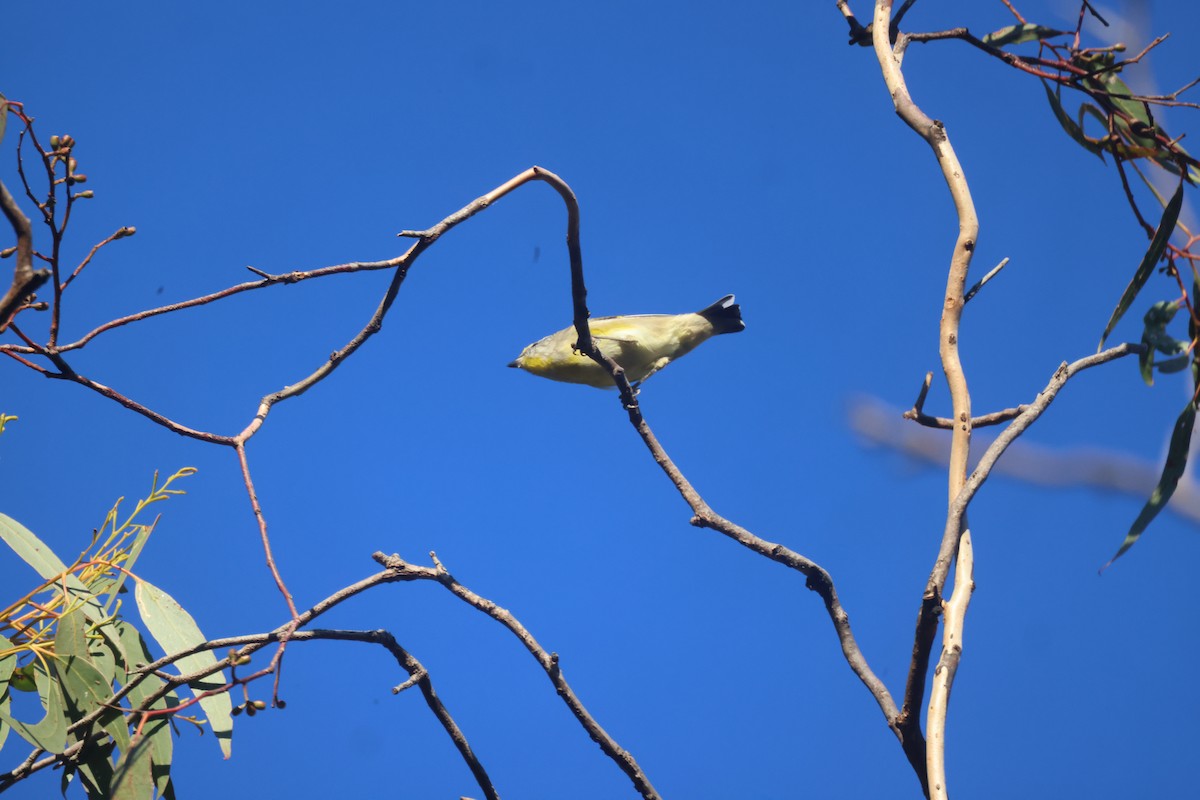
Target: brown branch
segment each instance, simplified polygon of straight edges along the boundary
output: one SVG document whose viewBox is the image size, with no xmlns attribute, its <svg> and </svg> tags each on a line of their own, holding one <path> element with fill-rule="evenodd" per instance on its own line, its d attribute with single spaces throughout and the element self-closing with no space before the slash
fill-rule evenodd
<svg viewBox="0 0 1200 800">
<path fill-rule="evenodd" d="M 62 284 L 61 289 L 65 290 L 90 262 L 99 250 L 106 245 L 114 241 L 134 235 L 137 230 L 131 226 L 124 226 L 92 247 L 89 252 L 72 273 Z"/>
<path fill-rule="evenodd" d="M 563 675 L 557 654 L 548 651 L 540 645 L 529 631 L 507 610 L 480 596 L 458 582 L 437 558 L 435 554 L 430 554 L 435 564 L 435 568 L 421 567 L 410 564 L 394 554 L 389 556 L 377 551 L 372 557 L 387 569 L 393 580 L 401 581 L 420 580 L 435 580 L 461 600 L 495 620 L 512 632 L 543 669 L 575 718 L 609 758 L 615 762 L 630 779 L 639 793 L 648 800 L 660 797 L 632 754 L 622 748 L 599 724 L 586 709 Z"/>
<path fill-rule="evenodd" d="M 490 800 L 499 800 L 499 795 L 485 769 L 471 747 L 466 737 L 434 689 L 429 673 L 420 661 L 399 644 L 391 633 L 385 630 L 363 631 L 313 630 L 294 633 L 291 638 L 295 641 L 303 641 L 320 639 L 331 640 L 360 641 L 380 645 L 389 651 L 400 665 L 409 675 L 409 679 L 392 690 L 395 695 L 414 685 L 419 688 L 428 707 L 446 732 L 474 777 L 484 796 Z"/>
<path fill-rule="evenodd" d="M 137 402 L 115 390 L 79 374 L 57 352 L 39 347 L 40 354 L 48 358 L 58 368 L 59 372 L 44 372 L 46 377 L 77 383 L 143 416 L 177 434 L 209 443 L 233 446 L 234 438 L 193 429 L 175 422 L 171 419 Z"/>
<path fill-rule="evenodd" d="M 567 242 L 570 260 L 572 286 L 573 322 L 579 337 L 576 348 L 605 368 L 613 378 L 628 416 L 655 460 L 672 481 L 693 512 L 692 525 L 710 528 L 726 535 L 750 549 L 800 572 L 807 578 L 806 585 L 822 597 L 848 663 L 877 701 L 889 725 L 894 727 L 897 709 L 886 687 L 871 670 L 853 635 L 848 616 L 841 604 L 829 573 L 814 562 L 782 545 L 764 540 L 718 515 L 707 505 L 666 453 L 642 415 L 638 401 L 620 366 L 596 347 L 590 335 L 579 231 L 579 208 L 574 194 L 563 181 L 551 173 L 544 172 L 541 177 L 553 186 L 566 203 L 568 214 Z"/>
<path fill-rule="evenodd" d="M 280 572 L 274 559 L 267 529 L 267 523 L 261 507 L 249 469 L 244 442 L 239 441 L 233 446 L 236 452 L 243 481 L 258 527 L 267 565 L 279 591 L 283 596 L 293 619 L 298 621 L 299 615 L 292 595 L 287 588 Z"/>
<path fill-rule="evenodd" d="M 871 670 L 853 635 L 848 616 L 841 604 L 830 574 L 814 562 L 783 546 L 760 538 L 718 515 L 708 506 L 675 465 L 656 438 L 641 413 L 639 404 L 622 368 L 595 346 L 590 333 L 579 231 L 579 209 L 576 197 L 568 185 L 555 175 L 542 170 L 540 177 L 557 190 L 567 206 L 568 216 L 567 240 L 571 271 L 573 323 L 579 337 L 575 347 L 608 371 L 619 391 L 620 399 L 631 421 L 659 466 L 664 470 L 693 511 L 692 525 L 710 528 L 726 535 L 750 549 L 800 572 L 807 578 L 806 586 L 821 596 L 839 639 L 847 662 L 878 703 L 889 725 L 895 728 L 897 708 L 886 687 Z"/>
<path fill-rule="evenodd" d="M 902 55 L 909 42 L 918 42 L 923 43 L 951 39 L 961 40 L 1014 68 L 1035 76 L 1058 83 L 1068 83 L 1070 79 L 1064 77 L 1061 73 L 1065 72 L 1078 76 L 1086 76 L 1088 71 L 1063 60 L 1053 61 L 1041 58 L 1021 56 L 990 45 L 975 37 L 965 26 L 942 31 L 905 33 L 896 44 L 897 56 Z M 1058 72 L 1048 72 L 1038 67 L 1050 68 Z"/>
<path fill-rule="evenodd" d="M 13 229 L 17 239 L 16 258 L 13 281 L 10 287 L 0 300 L 0 333 L 5 330 L 17 312 L 34 292 L 50 278 L 51 273 L 44 269 L 34 270 L 32 266 L 32 230 L 30 220 L 25 216 L 4 184 L 0 181 L 0 206 Z"/>
<path fill-rule="evenodd" d="M 65 352 L 81 348 L 97 336 L 110 330 L 164 314 L 204 305 L 247 291 L 274 285 L 284 285 L 332 275 L 394 268 L 403 263 L 403 257 L 377 262 L 354 262 L 320 268 L 308 271 L 295 271 L 278 275 L 272 275 L 250 268 L 254 273 L 264 276 L 264 280 L 244 282 L 207 295 L 135 313 L 104 323 L 73 342 L 59 346 L 59 352 Z"/>
<path fill-rule="evenodd" d="M 1009 0 L 1000 0 L 1004 4 L 1017 20 L 1021 24 L 1026 24 L 1026 20 L 1015 8 Z"/>
</svg>

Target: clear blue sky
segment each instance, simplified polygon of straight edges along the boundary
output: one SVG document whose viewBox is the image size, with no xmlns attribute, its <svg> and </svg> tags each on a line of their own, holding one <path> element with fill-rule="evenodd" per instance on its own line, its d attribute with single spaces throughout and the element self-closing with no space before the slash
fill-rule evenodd
<svg viewBox="0 0 1200 800">
<path fill-rule="evenodd" d="M 646 384 L 642 408 L 669 452 L 718 512 L 817 561 L 832 572 L 868 660 L 896 694 L 902 692 L 915 614 L 944 520 L 945 475 L 859 443 L 845 421 L 848 400 L 864 393 L 906 407 L 937 360 L 937 320 L 956 221 L 931 153 L 894 115 L 871 51 L 846 47 L 845 24 L 832 3 L 596 3 L 90 4 L 6 7 L 2 92 L 26 103 L 43 133 L 70 132 L 97 199 L 77 210 L 72 254 L 126 224 L 139 234 L 105 250 L 67 295 L 66 338 L 113 317 L 248 280 L 247 265 L 274 272 L 395 256 L 406 246 L 394 233 L 428 226 L 534 163 L 558 172 L 578 193 L 592 313 L 684 312 L 737 292 L 748 329 L 709 343 Z M 503 366 L 529 342 L 569 323 L 570 309 L 562 205 L 546 186 L 527 186 L 444 238 L 414 268 L 381 332 L 326 383 L 275 410 L 248 450 L 282 570 L 302 607 L 376 570 L 374 549 L 424 563 L 433 549 L 464 584 L 511 610 L 554 652 L 581 698 L 668 798 L 918 797 L 918 785 L 872 699 L 844 663 L 821 603 L 798 576 L 688 522 L 688 510 L 644 450 L 612 393 L 542 381 Z M 1097 577 L 1141 505 L 1137 499 L 993 480 L 972 507 L 977 583 L 949 724 L 949 786 L 961 798 L 1183 796 L 1196 789 L 1198 538 L 1194 527 L 1166 514 L 1123 561 Z M 915 99 L 949 126 L 983 220 L 975 276 L 1009 256 L 1012 263 L 968 308 L 961 345 L 977 412 L 1029 402 L 1061 361 L 1089 354 L 1145 246 L 1112 171 L 1061 133 L 1036 82 L 953 42 L 911 47 L 905 65 Z M 46 381 L 6 359 L 0 365 L 0 411 L 21 416 L 0 441 L 1 506 L 66 556 L 81 549 L 115 498 L 144 495 L 154 471 L 197 466 L 186 496 L 170 503 L 139 571 L 181 600 L 211 637 L 265 630 L 284 621 L 231 452 L 182 439 L 79 387 Z M 289 708 L 239 720 L 228 763 L 209 738 L 184 731 L 174 771 L 180 797 L 355 796 L 455 797 L 480 793 L 417 693 L 389 694 L 402 677 L 383 654 L 359 645 L 312 644 L 289 650 L 282 689 Z M 358 331 L 390 277 L 374 272 L 254 293 L 104 335 L 75 360 L 75 368 L 191 426 L 232 435 L 251 419 L 260 397 L 304 376 Z M 636 795 L 575 723 L 534 661 L 504 629 L 430 584 L 377 589 L 322 619 L 322 627 L 389 628 L 425 665 L 504 797 L 588 800 Z M 1181 375 L 1144 388 L 1131 360 L 1081 375 L 1028 435 L 1047 448 L 1095 447 L 1157 460 L 1186 393 Z M 1164 92 L 1197 76 L 1197 18 L 1190 2 L 1155 3 L 1149 29 L 1129 34 L 1131 48 L 1170 30 L 1152 74 Z M 991 30 L 1011 22 L 999 1 L 966 11 L 945 0 L 922 0 L 908 17 L 911 28 Z M 1113 340 L 1137 339 L 1145 303 L 1175 294 L 1159 277 Z M 34 574 L 0 556 L 0 584 L 16 597 Z M 1029 17 L 1060 26 L 1072 4 L 1025 3 Z M 14 797 L 49 797 L 57 776 L 14 788 Z M 12 125 L 0 156 L 0 176 L 12 186 Z M 1197 114 L 1168 113 L 1169 131 L 1197 130 Z M 938 380 L 928 409 L 946 414 L 948 399 Z M 3 769 L 25 755 L 10 738 Z"/>
</svg>

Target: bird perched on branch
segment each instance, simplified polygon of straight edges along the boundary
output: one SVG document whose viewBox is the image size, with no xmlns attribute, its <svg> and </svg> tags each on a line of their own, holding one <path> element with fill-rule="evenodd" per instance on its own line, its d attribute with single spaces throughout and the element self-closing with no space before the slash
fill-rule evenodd
<svg viewBox="0 0 1200 800">
<path fill-rule="evenodd" d="M 600 317 L 589 320 L 592 337 L 599 349 L 623 368 L 629 381 L 636 386 L 671 362 L 685 355 L 714 335 L 739 332 L 745 329 L 739 306 L 731 293 L 698 312 L 675 315 L 658 314 Z M 583 384 L 599 388 L 616 388 L 612 378 L 605 369 L 587 356 L 575 350 L 578 336 L 574 327 L 568 327 L 527 346 L 517 358 L 507 365 L 553 380 Z"/>
</svg>

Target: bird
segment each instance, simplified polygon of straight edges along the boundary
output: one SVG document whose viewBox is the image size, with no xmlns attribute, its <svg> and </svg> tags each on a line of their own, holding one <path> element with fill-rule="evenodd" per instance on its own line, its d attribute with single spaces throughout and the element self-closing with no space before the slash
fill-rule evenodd
<svg viewBox="0 0 1200 800">
<path fill-rule="evenodd" d="M 697 312 L 673 315 L 667 314 L 630 315 L 600 317 L 589 320 L 592 337 L 599 349 L 623 368 L 627 378 L 635 388 L 673 361 L 687 354 L 712 336 L 743 331 L 745 327 L 735 295 L 729 294 Z M 529 345 L 508 365 L 548 379 L 609 389 L 616 388 L 613 379 L 602 366 L 575 349 L 578 337 L 574 326 L 556 332 Z"/>
</svg>

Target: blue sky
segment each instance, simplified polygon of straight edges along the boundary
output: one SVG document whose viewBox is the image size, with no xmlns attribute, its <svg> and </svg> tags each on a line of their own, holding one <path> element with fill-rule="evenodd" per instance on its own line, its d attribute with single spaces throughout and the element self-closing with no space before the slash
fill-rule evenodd
<svg viewBox="0 0 1200 800">
<path fill-rule="evenodd" d="M 894 693 L 902 692 L 916 611 L 943 524 L 945 476 L 898 454 L 865 447 L 846 423 L 850 401 L 865 394 L 904 408 L 937 362 L 937 321 L 956 221 L 931 153 L 894 115 L 871 50 L 850 48 L 834 3 L 487 3 L 203 4 L 84 4 L 7 8 L 3 93 L 26 104 L 43 134 L 70 132 L 97 199 L 79 209 L 70 246 L 76 256 L 123 224 L 139 234 L 105 249 L 66 297 L 64 335 L 72 339 L 107 319 L 249 280 L 246 264 L 275 273 L 400 254 L 397 230 L 425 228 L 535 163 L 562 175 L 581 199 L 584 260 L 593 314 L 692 311 L 735 291 L 748 329 L 713 341 L 649 381 L 642 410 L 669 452 L 718 513 L 812 558 L 832 572 L 868 660 Z M 423 563 L 434 549 L 463 584 L 509 609 L 552 651 L 586 705 L 669 798 L 793 797 L 799 783 L 825 797 L 918 797 L 918 785 L 873 701 L 844 663 L 821 603 L 798 576 L 688 522 L 689 512 L 638 441 L 613 393 L 540 380 L 504 367 L 528 343 L 570 322 L 563 206 L 546 186 L 527 186 L 443 238 L 414 267 L 380 334 L 316 389 L 276 408 L 248 451 L 282 571 L 301 607 L 375 571 L 375 549 Z M 1200 555 L 1195 525 L 1166 514 L 1124 560 L 1097 578 L 1140 507 L 1140 499 L 994 479 L 971 507 L 977 582 L 949 724 L 949 784 L 962 797 L 1184 795 L 1196 786 L 1195 622 L 1200 606 L 1190 567 Z M 946 124 L 970 181 L 983 226 L 973 277 L 1009 256 L 1010 266 L 967 308 L 962 354 L 978 413 L 1032 400 L 1060 362 L 1089 354 L 1145 247 L 1112 171 L 1061 133 L 1036 82 L 954 41 L 910 48 L 904 65 L 915 100 Z M 79 387 L 46 381 L 12 362 L 0 365 L 0 411 L 21 416 L 0 440 L 2 507 L 66 556 L 81 549 L 115 498 L 144 495 L 155 469 L 200 468 L 165 514 L 138 571 L 181 601 L 211 637 L 270 629 L 284 620 L 231 452 L 180 438 Z M 389 694 L 402 677 L 384 655 L 358 645 L 311 644 L 289 650 L 282 689 L 289 708 L 239 721 L 228 763 L 208 737 L 183 734 L 174 771 L 180 795 L 354 797 L 386 786 L 409 798 L 480 794 L 417 693 Z M 261 396 L 306 376 L 366 322 L 390 276 L 370 272 L 256 292 L 105 334 L 75 358 L 75 368 L 190 426 L 232 435 L 251 419 Z M 585 799 L 636 795 L 575 723 L 536 664 L 505 630 L 433 586 L 401 584 L 361 596 L 322 620 L 322 627 L 387 628 L 422 661 L 504 797 Z M 1187 391 L 1180 375 L 1144 387 L 1131 360 L 1091 371 L 1074 380 L 1027 436 L 1045 448 L 1093 448 L 1158 460 Z M 1147 79 L 1168 91 L 1196 76 L 1197 22 L 1191 3 L 1160 2 L 1131 50 L 1170 30 Z M 922 0 L 907 19 L 918 30 L 967 25 L 980 34 L 1012 21 L 999 1 L 965 13 L 945 0 Z M 1137 339 L 1144 306 L 1175 291 L 1159 277 L 1112 340 Z M 0 558 L 0 583 L 16 595 L 34 575 L 13 558 Z M 1070 3 L 1023 7 L 1038 22 L 1069 26 Z M 0 177 L 13 186 L 12 125 L 0 156 Z M 15 797 L 46 797 L 57 778 L 16 787 Z M 1164 115 L 1175 134 L 1197 126 L 1194 112 Z M 927 409 L 946 414 L 948 397 L 937 379 Z M 10 740 L 5 765 L 24 757 Z"/>
</svg>

